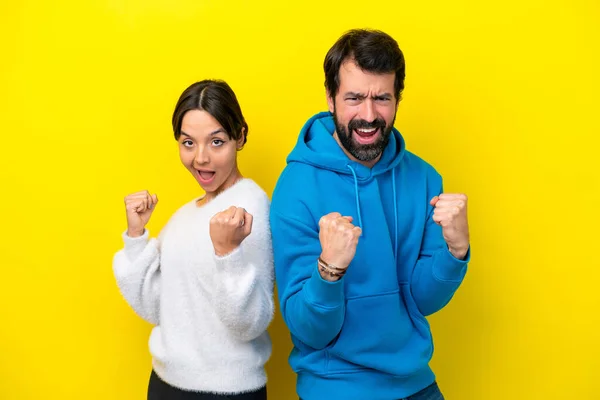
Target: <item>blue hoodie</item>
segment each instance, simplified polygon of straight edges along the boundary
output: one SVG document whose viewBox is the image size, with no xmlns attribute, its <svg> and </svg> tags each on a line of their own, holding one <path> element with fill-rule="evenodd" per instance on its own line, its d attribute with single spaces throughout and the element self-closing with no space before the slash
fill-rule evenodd
<svg viewBox="0 0 600 400">
<path fill-rule="evenodd" d="M 278 181 L 272 198 L 271 221 L 276 277 L 281 312 L 290 331 L 294 347 L 288 360 L 297 375 L 297 393 L 304 400 L 390 400 L 410 396 L 434 382 L 435 376 L 428 365 L 433 353 L 432 335 L 426 316 L 436 312 L 447 304 L 461 283 L 466 272 L 470 251 L 464 261 L 451 256 L 443 238 L 441 229 L 432 219 L 433 209 L 429 200 L 442 192 L 442 179 L 432 166 L 406 150 L 403 138 L 395 128 L 379 161 L 371 169 L 351 160 L 333 138 L 335 127 L 331 113 L 319 113 L 306 123 Z M 343 278 L 335 282 L 324 281 L 317 270 L 317 259 L 321 252 L 318 223 L 321 217 L 333 211 L 353 217 L 353 223 L 363 228 L 355 256 Z"/>
</svg>

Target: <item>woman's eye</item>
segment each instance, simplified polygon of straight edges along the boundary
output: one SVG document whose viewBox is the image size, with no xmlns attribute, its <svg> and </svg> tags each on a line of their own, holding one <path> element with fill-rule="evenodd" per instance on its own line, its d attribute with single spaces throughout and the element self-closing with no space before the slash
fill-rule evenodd
<svg viewBox="0 0 600 400">
<path fill-rule="evenodd" d="M 193 142 L 189 140 L 185 140 L 182 142 L 185 147 L 191 147 L 193 144 Z"/>
<path fill-rule="evenodd" d="M 212 140 L 214 141 L 212 142 L 214 146 L 220 146 L 225 142 L 219 139 L 214 139 L 216 140 Z"/>
</svg>

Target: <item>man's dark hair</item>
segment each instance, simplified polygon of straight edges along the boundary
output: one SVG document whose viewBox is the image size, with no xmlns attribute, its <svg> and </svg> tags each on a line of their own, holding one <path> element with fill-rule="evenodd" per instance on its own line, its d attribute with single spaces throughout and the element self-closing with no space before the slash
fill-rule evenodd
<svg viewBox="0 0 600 400">
<path fill-rule="evenodd" d="M 355 29 L 347 32 L 337 40 L 328 52 L 324 60 L 325 86 L 332 99 L 336 96 L 340 86 L 339 71 L 342 64 L 346 61 L 352 61 L 363 71 L 379 74 L 395 72 L 395 93 L 396 101 L 399 102 L 404 88 L 405 70 L 405 62 L 403 54 L 395 40 L 387 34 L 379 30 Z"/>
</svg>

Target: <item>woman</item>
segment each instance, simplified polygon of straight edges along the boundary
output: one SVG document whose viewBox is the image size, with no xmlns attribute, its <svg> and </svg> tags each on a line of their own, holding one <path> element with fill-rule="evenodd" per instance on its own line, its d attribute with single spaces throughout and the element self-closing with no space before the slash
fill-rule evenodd
<svg viewBox="0 0 600 400">
<path fill-rule="evenodd" d="M 273 316 L 273 266 L 271 237 L 268 220 L 270 201 L 264 191 L 253 181 L 242 177 L 237 164 L 237 153 L 247 141 L 248 129 L 235 94 L 224 81 L 205 80 L 192 85 L 183 92 L 176 106 L 172 121 L 182 163 L 191 173 L 206 194 L 182 206 L 170 219 L 157 239 L 150 239 L 146 226 L 158 201 L 157 195 L 144 191 L 126 196 L 127 231 L 123 233 L 124 248 L 116 253 L 113 262 L 114 273 L 122 295 L 139 316 L 154 325 L 149 342 L 153 363 L 148 392 L 148 400 L 175 399 L 215 399 L 266 400 L 266 377 L 264 366 L 271 354 L 271 342 L 266 330 Z"/>
</svg>

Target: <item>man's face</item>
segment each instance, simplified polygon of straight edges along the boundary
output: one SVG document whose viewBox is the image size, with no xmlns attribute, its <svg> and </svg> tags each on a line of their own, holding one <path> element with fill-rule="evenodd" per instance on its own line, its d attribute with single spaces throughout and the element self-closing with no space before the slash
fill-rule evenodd
<svg viewBox="0 0 600 400">
<path fill-rule="evenodd" d="M 389 136 L 392 130 L 397 110 L 397 100 L 394 94 L 395 73 L 375 74 L 363 71 L 351 60 L 344 62 L 340 68 L 339 75 L 340 83 L 338 91 L 334 99 L 328 94 L 329 111 L 333 114 L 336 127 L 336 138 L 347 154 L 353 159 L 371 167 L 378 161 L 389 140 Z"/>
</svg>

